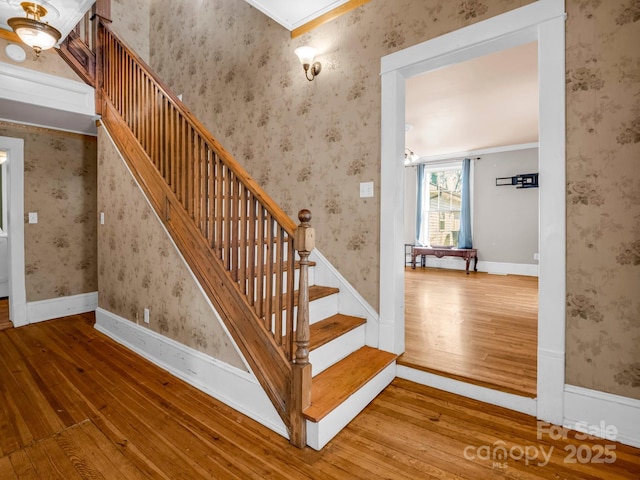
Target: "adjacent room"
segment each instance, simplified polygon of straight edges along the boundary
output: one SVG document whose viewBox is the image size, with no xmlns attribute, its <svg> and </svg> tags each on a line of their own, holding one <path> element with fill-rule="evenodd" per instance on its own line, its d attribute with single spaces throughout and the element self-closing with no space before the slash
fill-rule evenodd
<svg viewBox="0 0 640 480">
<path fill-rule="evenodd" d="M 528 397 L 536 397 L 536 365 L 538 297 L 538 114 L 537 43 L 533 42 L 419 75 L 407 81 L 406 105 L 405 196 L 405 352 L 400 361 L 405 365 L 470 383 Z"/>
</svg>

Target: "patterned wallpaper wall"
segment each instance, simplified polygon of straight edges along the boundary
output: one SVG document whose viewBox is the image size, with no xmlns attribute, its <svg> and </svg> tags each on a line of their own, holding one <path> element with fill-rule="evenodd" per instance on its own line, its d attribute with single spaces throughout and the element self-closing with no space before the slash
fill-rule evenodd
<svg viewBox="0 0 640 480">
<path fill-rule="evenodd" d="M 151 0 L 111 0 L 111 11 L 112 27 L 121 39 L 123 39 L 144 61 L 149 62 L 150 8 Z"/>
<path fill-rule="evenodd" d="M 24 158 L 25 264 L 26 296 L 28 302 L 97 291 L 96 212 L 96 138 L 92 137 L 40 128 L 0 122 L 0 136 L 24 139 Z M 26 223 L 27 212 L 38 212 L 38 224 Z"/>
<path fill-rule="evenodd" d="M 173 244 L 109 138 L 100 127 L 99 132 L 98 167 L 99 174 L 98 189 L 98 210 L 105 213 L 105 224 L 99 226 L 98 249 L 99 306 L 109 311 L 179 342 L 242 369 L 246 369 L 242 361 Z M 150 321 L 148 325 L 143 323 L 143 308 L 150 308 Z"/>
<path fill-rule="evenodd" d="M 433 0 L 375 0 L 293 41 L 284 29 L 247 4 L 236 0 L 213 0 L 189 4 L 158 0 L 152 2 L 150 28 L 151 64 L 203 122 L 294 219 L 299 208 L 311 208 L 318 237 L 317 246 L 373 306 L 377 308 L 379 283 L 380 57 L 531 2 L 527 0 L 459 0 L 448 2 Z M 637 293 L 640 282 L 639 169 L 637 163 L 640 144 L 640 107 L 639 0 L 567 0 L 567 107 L 568 211 L 567 382 L 640 399 L 640 297 Z M 318 47 L 324 71 L 314 82 L 307 82 L 292 50 L 305 42 Z M 358 183 L 374 180 L 376 187 L 374 199 L 359 199 Z"/>
<path fill-rule="evenodd" d="M 640 0 L 569 0 L 567 7 L 567 214 L 567 383 L 634 397 L 640 397 L 640 84 Z"/>
</svg>

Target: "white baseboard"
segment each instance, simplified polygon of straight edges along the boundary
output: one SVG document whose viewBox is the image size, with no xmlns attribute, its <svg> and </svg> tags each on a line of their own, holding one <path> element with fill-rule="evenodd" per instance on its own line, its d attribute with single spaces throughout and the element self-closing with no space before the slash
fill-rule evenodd
<svg viewBox="0 0 640 480">
<path fill-rule="evenodd" d="M 507 393 L 467 383 L 415 369 L 404 366 L 398 365 L 397 370 L 397 376 L 410 381 L 459 395 L 533 416 L 536 416 L 536 399 Z"/>
<path fill-rule="evenodd" d="M 284 437 L 288 438 L 286 427 L 264 391 L 254 375 L 227 364 L 105 310 L 98 307 L 96 311 L 96 329 L 165 370 L 200 390 L 253 419 Z"/>
<path fill-rule="evenodd" d="M 564 406 L 564 426 L 594 436 L 612 440 L 635 447 L 640 447 L 640 400 L 570 385 L 565 385 Z"/>
<path fill-rule="evenodd" d="M 538 277 L 538 264 L 525 264 L 501 262 L 492 262 L 479 260 L 477 267 L 479 272 L 504 275 L 509 274 L 514 275 L 533 276 Z M 447 257 L 439 258 L 432 256 L 425 256 L 425 265 L 429 267 L 460 270 L 466 270 L 466 263 L 464 259 L 452 257 Z M 469 272 L 473 271 L 474 260 L 470 260 Z M 416 257 L 416 266 L 420 265 L 420 257 Z"/>
<path fill-rule="evenodd" d="M 27 324 L 36 323 L 56 318 L 72 315 L 95 311 L 98 304 L 98 292 L 87 293 L 32 302 L 27 302 L 26 308 L 27 310 Z"/>
</svg>

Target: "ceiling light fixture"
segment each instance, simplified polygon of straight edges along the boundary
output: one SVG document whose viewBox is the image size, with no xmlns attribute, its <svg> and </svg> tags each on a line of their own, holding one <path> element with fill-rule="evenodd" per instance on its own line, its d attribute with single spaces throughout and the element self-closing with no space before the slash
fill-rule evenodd
<svg viewBox="0 0 640 480">
<path fill-rule="evenodd" d="M 37 58 L 43 50 L 51 49 L 57 43 L 61 36 L 61 33 L 53 27 L 41 21 L 40 18 L 46 16 L 47 10 L 41 5 L 31 2 L 24 2 L 20 4 L 26 13 L 26 17 L 15 17 L 8 19 L 8 24 L 25 44 L 33 48 Z"/>
<path fill-rule="evenodd" d="M 421 158 L 410 149 L 409 148 L 405 148 L 404 157 L 404 164 L 407 165 L 412 164 Z"/>
<path fill-rule="evenodd" d="M 307 80 L 312 81 L 321 71 L 322 67 L 320 62 L 314 62 L 316 51 L 313 47 L 303 46 L 296 49 L 295 52 L 304 68 Z M 308 76 L 310 71 L 311 76 L 312 77 Z"/>
</svg>

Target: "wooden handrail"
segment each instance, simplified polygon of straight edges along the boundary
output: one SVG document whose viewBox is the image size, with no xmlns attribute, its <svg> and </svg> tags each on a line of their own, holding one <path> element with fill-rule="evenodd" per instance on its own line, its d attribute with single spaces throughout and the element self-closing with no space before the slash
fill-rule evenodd
<svg viewBox="0 0 640 480">
<path fill-rule="evenodd" d="M 96 74 L 97 98 L 101 99 L 102 120 L 148 197 L 227 326 L 288 429 L 291 442 L 301 448 L 306 442 L 306 425 L 301 411 L 310 403 L 311 367 L 308 361 L 308 257 L 313 247 L 313 229 L 309 226 L 310 212 L 301 210 L 299 228 L 214 138 L 139 56 L 112 32 L 107 21 L 98 15 L 97 22 L 99 27 L 96 45 Z M 296 247 L 300 252 L 300 274 L 297 321 L 294 315 L 295 267 Z"/>
</svg>

